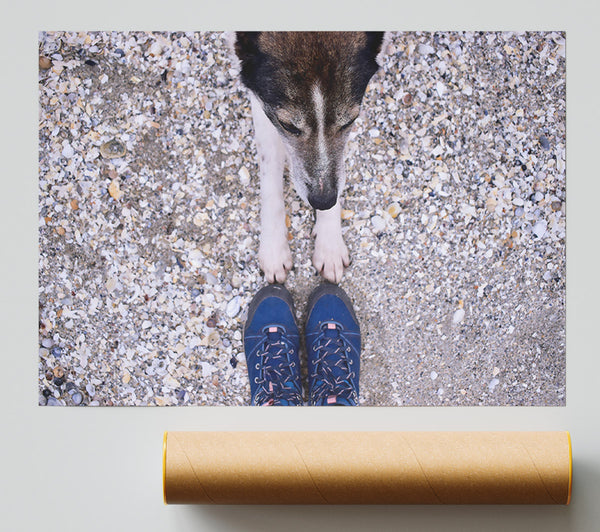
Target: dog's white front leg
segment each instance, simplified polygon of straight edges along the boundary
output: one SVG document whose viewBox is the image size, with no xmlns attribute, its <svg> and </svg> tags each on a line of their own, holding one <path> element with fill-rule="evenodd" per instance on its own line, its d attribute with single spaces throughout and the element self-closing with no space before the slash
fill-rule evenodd
<svg viewBox="0 0 600 532">
<path fill-rule="evenodd" d="M 324 211 L 316 210 L 316 221 L 313 233 L 315 234 L 315 247 L 313 257 L 313 264 L 319 273 L 326 279 L 334 283 L 339 283 L 342 277 L 344 268 L 350 264 L 348 249 L 344 242 L 341 231 L 341 202 L 339 198 L 337 202 L 331 209 Z"/>
<path fill-rule="evenodd" d="M 282 284 L 293 264 L 287 237 L 287 230 L 285 224 L 285 210 L 283 192 L 283 172 L 285 161 L 285 151 L 278 133 L 273 125 L 265 114 L 259 101 L 252 94 L 251 101 L 259 164 L 261 207 L 261 225 L 259 255 L 259 263 L 269 283 L 278 282 Z"/>
</svg>

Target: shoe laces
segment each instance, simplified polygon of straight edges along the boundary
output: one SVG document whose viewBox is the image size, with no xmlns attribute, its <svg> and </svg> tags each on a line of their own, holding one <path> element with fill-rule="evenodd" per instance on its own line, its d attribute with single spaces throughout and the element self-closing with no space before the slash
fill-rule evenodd
<svg viewBox="0 0 600 532">
<path fill-rule="evenodd" d="M 264 338 L 257 354 L 258 359 L 255 363 L 255 367 L 260 373 L 254 380 L 258 387 L 254 397 L 253 403 L 259 405 L 275 405 L 302 404 L 302 399 L 299 380 L 299 370 L 295 368 L 297 362 L 290 360 L 295 348 L 289 339 L 285 336 L 284 331 L 280 327 L 270 326 L 263 329 Z"/>
<path fill-rule="evenodd" d="M 311 391 L 311 400 L 315 403 L 332 396 L 338 399 L 345 399 L 356 404 L 358 403 L 357 391 L 352 381 L 356 376 L 353 366 L 354 362 L 348 355 L 352 348 L 342 331 L 341 326 L 334 322 L 326 322 L 321 327 L 321 331 L 315 339 L 312 349 L 317 353 L 314 359 L 314 369 L 310 377 L 314 384 Z"/>
</svg>

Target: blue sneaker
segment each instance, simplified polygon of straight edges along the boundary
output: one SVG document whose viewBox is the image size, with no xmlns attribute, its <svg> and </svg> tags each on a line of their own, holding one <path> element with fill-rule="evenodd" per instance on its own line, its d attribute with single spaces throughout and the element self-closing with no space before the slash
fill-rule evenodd
<svg viewBox="0 0 600 532">
<path fill-rule="evenodd" d="M 358 322 L 350 300 L 346 293 L 339 286 L 324 282 L 314 290 L 309 299 L 305 331 L 308 365 L 309 404 L 318 406 L 325 405 L 345 405 L 358 406 L 361 336 Z"/>
<path fill-rule="evenodd" d="M 299 346 L 299 331 L 296 323 L 292 297 L 288 290 L 281 284 L 271 284 L 261 289 L 250 303 L 247 320 L 244 329 L 244 344 L 251 391 L 251 405 L 302 405 L 302 392 L 300 375 Z"/>
</svg>

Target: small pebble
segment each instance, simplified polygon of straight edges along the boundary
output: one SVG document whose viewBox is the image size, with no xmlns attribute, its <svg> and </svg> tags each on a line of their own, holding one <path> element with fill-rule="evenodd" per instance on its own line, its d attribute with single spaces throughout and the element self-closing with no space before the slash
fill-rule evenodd
<svg viewBox="0 0 600 532">
<path fill-rule="evenodd" d="M 499 384 L 499 380 L 497 378 L 493 378 L 489 383 L 488 386 L 490 393 L 494 392 L 495 387 Z"/>
<path fill-rule="evenodd" d="M 218 278 L 210 272 L 207 272 L 205 275 L 205 279 L 208 284 L 210 284 L 215 285 L 219 283 Z"/>
<path fill-rule="evenodd" d="M 108 188 L 109 195 L 116 200 L 118 200 L 122 197 L 123 193 L 120 189 L 120 185 L 119 181 L 115 178 L 111 182 Z"/>
<path fill-rule="evenodd" d="M 240 178 L 240 183 L 245 186 L 249 184 L 250 182 L 250 174 L 248 170 L 245 166 L 242 166 L 239 171 L 238 174 Z"/>
<path fill-rule="evenodd" d="M 452 320 L 454 324 L 458 324 L 458 323 L 462 322 L 465 316 L 465 312 L 463 308 L 458 308 L 460 309 L 456 310 L 453 316 Z"/>
<path fill-rule="evenodd" d="M 205 362 L 201 362 L 202 373 L 202 377 L 205 378 L 209 378 L 215 370 L 215 368 L 212 364 Z"/>
<path fill-rule="evenodd" d="M 236 296 L 230 300 L 227 305 L 226 310 L 227 315 L 231 318 L 235 317 L 239 312 L 240 310 L 241 301 L 241 297 L 240 296 Z"/>
<path fill-rule="evenodd" d="M 547 228 L 547 222 L 544 220 L 539 220 L 539 221 L 535 223 L 532 230 L 535 235 L 540 238 L 541 238 L 546 234 Z"/>
<path fill-rule="evenodd" d="M 83 399 L 83 395 L 78 391 L 76 391 L 76 392 L 72 394 L 71 398 L 73 402 L 75 405 L 79 405 L 82 403 Z"/>
<path fill-rule="evenodd" d="M 116 139 L 113 139 L 107 142 L 106 142 L 100 146 L 100 152 L 103 157 L 108 159 L 119 158 L 124 156 L 126 152 L 126 148 L 123 143 Z"/>
<path fill-rule="evenodd" d="M 46 405 L 49 406 L 60 406 L 60 403 L 55 397 L 51 396 L 49 397 L 48 397 Z"/>
<path fill-rule="evenodd" d="M 403 97 L 402 96 L 402 101 L 403 105 L 407 106 L 407 107 L 411 105 L 413 101 L 413 95 L 410 93 L 405 93 Z"/>
<path fill-rule="evenodd" d="M 113 277 L 113 278 L 108 279 L 105 284 L 105 286 L 108 292 L 111 293 L 114 291 L 117 285 L 117 279 Z"/>
<path fill-rule="evenodd" d="M 219 343 L 220 338 L 219 333 L 215 330 L 208 335 L 207 342 L 209 346 L 214 347 Z"/>
<path fill-rule="evenodd" d="M 230 365 L 235 369 L 238 363 L 237 358 L 234 356 L 232 356 L 230 360 Z"/>
<path fill-rule="evenodd" d="M 550 144 L 548 138 L 544 136 L 541 136 L 539 139 L 540 144 L 544 150 L 549 150 L 550 148 Z"/>
<path fill-rule="evenodd" d="M 446 92 L 447 92 L 447 88 L 446 87 L 442 82 L 438 81 L 435 88 L 437 93 L 439 97 L 443 97 Z"/>
<path fill-rule="evenodd" d="M 43 56 L 39 56 L 39 68 L 43 70 L 47 70 L 51 68 L 52 66 L 52 61 L 47 57 Z"/>
<path fill-rule="evenodd" d="M 417 52 L 422 55 L 430 55 L 434 53 L 435 49 L 430 45 L 421 43 L 417 47 Z"/>
<path fill-rule="evenodd" d="M 388 207 L 387 211 L 390 215 L 391 217 L 395 219 L 398 215 L 400 212 L 400 207 L 398 203 L 393 203 Z"/>
<path fill-rule="evenodd" d="M 63 144 L 63 149 L 61 153 L 62 153 L 63 157 L 67 158 L 68 159 L 72 158 L 74 156 L 75 152 L 72 146 L 68 141 L 64 141 Z"/>
<path fill-rule="evenodd" d="M 385 230 L 386 226 L 386 223 L 384 218 L 378 215 L 376 215 L 371 218 L 371 222 L 373 227 L 373 231 L 376 233 L 379 233 Z"/>
<path fill-rule="evenodd" d="M 201 267 L 205 263 L 204 255 L 201 251 L 197 249 L 192 249 L 188 254 L 188 261 L 192 267 L 196 269 Z"/>
</svg>

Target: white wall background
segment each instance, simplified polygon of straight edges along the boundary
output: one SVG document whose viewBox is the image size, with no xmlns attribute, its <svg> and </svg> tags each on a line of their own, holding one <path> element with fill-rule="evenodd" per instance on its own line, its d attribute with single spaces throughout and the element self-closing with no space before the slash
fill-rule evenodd
<svg viewBox="0 0 600 532">
<path fill-rule="evenodd" d="M 600 180 L 598 174 L 598 150 L 600 118 L 597 28 L 600 10 L 587 0 L 479 2 L 472 0 L 414 2 L 372 1 L 232 2 L 139 1 L 128 3 L 108 0 L 85 3 L 61 0 L 51 3 L 21 1 L 3 9 L 1 59 L 0 183 L 1 251 L 0 258 L 0 405 L 2 422 L 0 481 L 0 530 L 97 531 L 116 530 L 141 531 L 395 530 L 444 531 L 594 531 L 600 522 L 600 424 L 598 420 L 600 361 L 597 332 L 600 323 L 598 269 Z M 407 408 L 262 410 L 246 408 L 43 408 L 37 406 L 37 32 L 41 30 L 200 30 L 281 29 L 502 30 L 567 30 L 567 406 L 563 408 Z M 574 480 L 572 504 L 568 507 L 310 507 L 188 507 L 163 505 L 161 478 L 162 431 L 167 430 L 280 430 L 570 430 L 573 438 Z"/>
</svg>

